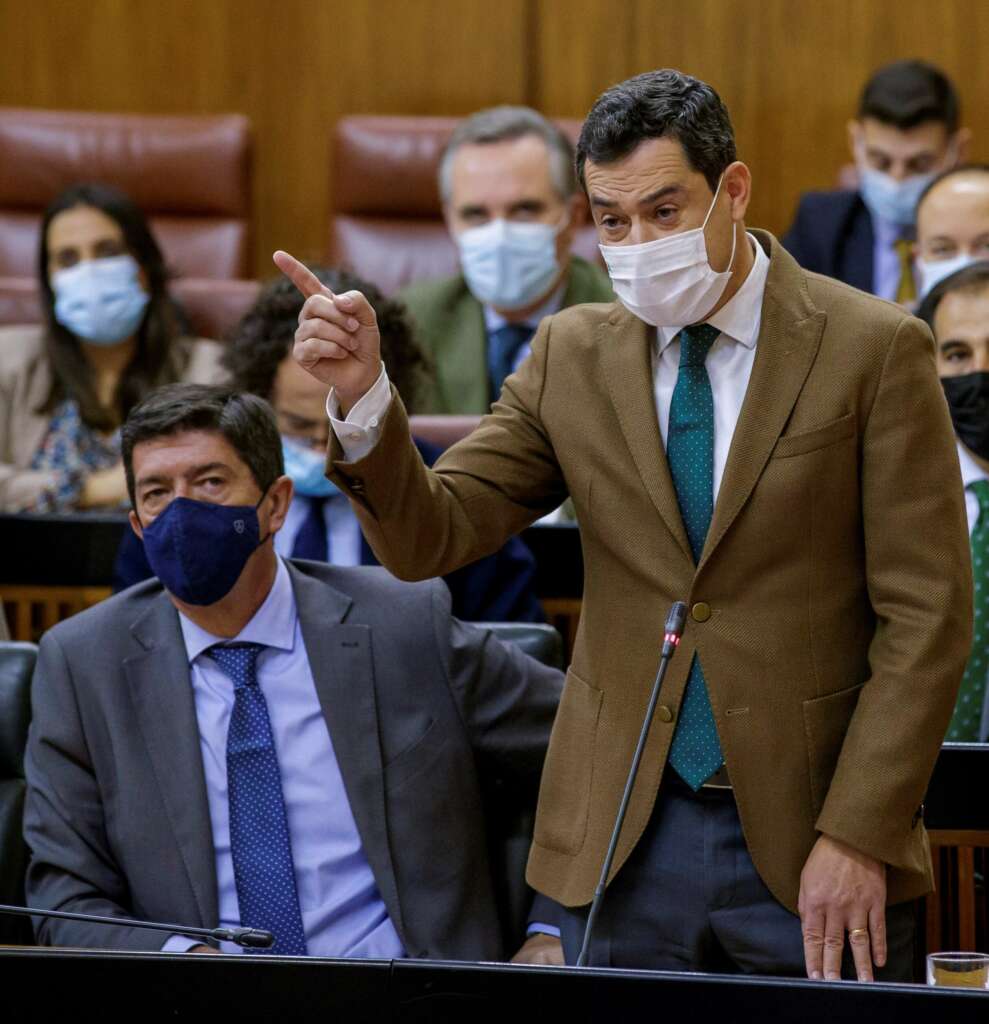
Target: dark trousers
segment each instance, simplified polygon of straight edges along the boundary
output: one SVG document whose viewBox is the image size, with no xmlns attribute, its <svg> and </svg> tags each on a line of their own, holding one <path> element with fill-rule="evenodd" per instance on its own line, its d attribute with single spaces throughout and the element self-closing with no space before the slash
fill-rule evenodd
<svg viewBox="0 0 989 1024">
<path fill-rule="evenodd" d="M 748 853 L 731 790 L 701 790 L 695 794 L 670 768 L 663 781 L 651 820 L 635 849 L 607 890 L 596 923 L 588 959 L 590 966 L 799 976 L 806 975 L 800 920 L 777 901 L 762 882 Z M 915 906 L 910 903 L 887 907 L 887 965 L 875 973 L 878 981 L 913 981 Z M 580 951 L 588 908 L 562 908 L 561 935 L 567 964 L 574 964 Z M 854 979 L 856 974 L 846 941 L 842 978 Z"/>
</svg>

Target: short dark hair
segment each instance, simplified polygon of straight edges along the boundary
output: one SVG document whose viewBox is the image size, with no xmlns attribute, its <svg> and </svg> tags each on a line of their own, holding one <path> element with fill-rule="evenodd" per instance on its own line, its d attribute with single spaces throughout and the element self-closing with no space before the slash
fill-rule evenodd
<svg viewBox="0 0 989 1024">
<path fill-rule="evenodd" d="M 578 190 L 574 169 L 574 151 L 570 140 L 560 127 L 532 108 L 505 105 L 479 111 L 458 124 L 446 145 L 441 156 L 438 173 L 441 198 L 444 203 L 450 203 L 452 192 L 452 161 L 457 150 L 465 144 L 490 144 L 530 136 L 540 138 L 548 150 L 550 175 L 555 190 L 560 198 L 566 200 Z"/>
<path fill-rule="evenodd" d="M 989 260 L 983 260 L 964 267 L 941 281 L 925 296 L 916 312 L 916 316 L 925 321 L 933 332 L 936 312 L 943 299 L 949 294 L 956 292 L 966 292 L 977 293 L 989 288 Z"/>
<path fill-rule="evenodd" d="M 976 164 L 972 163 L 954 167 L 941 172 L 929 182 L 920 195 L 917 202 L 917 211 L 931 191 L 942 182 L 955 176 L 970 173 L 984 173 L 989 175 L 989 164 L 980 163 Z"/>
<path fill-rule="evenodd" d="M 291 350 L 304 298 L 295 286 L 280 274 L 262 288 L 254 304 L 235 329 L 223 358 L 224 367 L 230 372 L 233 386 L 239 390 L 251 392 L 271 401 L 278 366 Z M 357 290 L 363 293 L 376 313 L 381 340 L 382 357 L 388 374 L 410 412 L 416 411 L 432 381 L 432 364 L 416 339 L 415 326 L 402 301 L 384 296 L 378 288 L 348 271 L 307 264 L 316 277 L 334 292 Z"/>
<path fill-rule="evenodd" d="M 881 68 L 873 74 L 864 87 L 860 101 L 858 115 L 859 119 L 872 118 L 900 130 L 907 130 L 929 121 L 943 123 L 949 134 L 956 132 L 959 122 L 959 100 L 954 87 L 945 74 L 933 65 L 920 60 L 912 59 L 894 62 Z"/>
<path fill-rule="evenodd" d="M 703 174 L 713 193 L 724 171 L 737 158 L 734 135 L 728 111 L 715 90 L 706 83 L 673 69 L 663 69 L 638 75 L 610 88 L 598 98 L 585 120 L 576 148 L 576 163 L 579 180 L 584 186 L 584 166 L 588 159 L 598 164 L 614 162 L 627 156 L 644 140 L 666 137 L 676 139 L 681 145 L 691 168 Z"/>
<path fill-rule="evenodd" d="M 113 187 L 98 183 L 79 183 L 66 188 L 46 208 L 41 222 L 37 265 L 42 307 L 46 322 L 46 354 L 51 370 L 52 385 L 37 412 L 49 414 L 67 397 L 76 401 L 83 421 L 92 428 L 107 431 L 114 429 L 134 405 L 153 388 L 179 379 L 183 370 L 181 353 L 174 343 L 187 329 L 184 315 L 168 293 L 168 275 L 163 255 L 139 206 L 124 193 Z M 49 228 L 56 215 L 77 207 L 92 207 L 107 215 L 120 227 L 127 249 L 144 272 L 149 295 L 148 307 L 138 330 L 137 347 L 134 357 L 122 374 L 114 410 L 104 409 L 97 397 L 91 367 L 80 348 L 80 341 L 54 317 L 55 299 L 49 276 Z"/>
<path fill-rule="evenodd" d="M 284 471 L 281 437 L 270 405 L 263 398 L 227 387 L 187 383 L 176 383 L 157 388 L 132 409 L 121 430 L 121 450 L 129 496 L 136 508 L 132 450 L 140 443 L 189 431 L 203 431 L 221 434 L 247 466 L 261 491 L 265 492 Z"/>
</svg>

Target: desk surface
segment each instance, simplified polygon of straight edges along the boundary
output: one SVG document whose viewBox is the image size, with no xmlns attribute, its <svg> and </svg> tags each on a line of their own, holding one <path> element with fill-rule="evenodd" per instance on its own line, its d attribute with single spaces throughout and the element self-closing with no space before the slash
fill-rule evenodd
<svg viewBox="0 0 989 1024">
<path fill-rule="evenodd" d="M 6 1014 L 33 1009 L 40 1019 L 50 1019 L 58 1010 L 76 1014 L 85 1006 L 102 1015 L 133 1014 L 192 1019 L 209 1012 L 224 1020 L 258 1016 L 280 1021 L 305 1019 L 354 1022 L 426 1022 L 430 1024 L 533 1021 L 599 1022 L 646 1022 L 661 1019 L 734 1022 L 832 1024 L 839 1021 L 898 1022 L 921 1020 L 943 1024 L 987 1019 L 989 993 L 899 985 L 811 982 L 804 980 L 617 970 L 526 967 L 496 964 L 458 964 L 424 961 L 356 961 L 256 956 L 190 956 L 8 948 L 0 951 L 0 977 Z"/>
</svg>

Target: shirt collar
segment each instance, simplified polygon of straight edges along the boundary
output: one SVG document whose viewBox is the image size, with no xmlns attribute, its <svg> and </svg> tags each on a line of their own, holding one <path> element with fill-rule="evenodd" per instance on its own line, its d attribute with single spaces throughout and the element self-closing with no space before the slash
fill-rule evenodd
<svg viewBox="0 0 989 1024">
<path fill-rule="evenodd" d="M 559 311 L 563 304 L 569 273 L 563 275 L 559 285 L 543 304 L 535 310 L 523 321 L 515 321 L 536 330 L 542 319 Z M 510 322 L 492 307 L 484 304 L 483 308 L 486 332 L 490 334 L 506 325 Z"/>
<path fill-rule="evenodd" d="M 227 638 L 214 636 L 191 621 L 180 610 L 179 619 L 188 658 L 190 664 L 207 649 L 217 644 L 236 642 L 251 642 L 288 651 L 294 648 L 297 614 L 295 599 L 287 568 L 283 560 L 278 558 L 275 579 L 267 596 L 258 610 L 235 638 Z"/>
<path fill-rule="evenodd" d="M 763 248 L 753 236 L 747 233 L 748 238 L 754 250 L 754 263 L 744 282 L 732 298 L 714 315 L 706 321 L 721 332 L 747 348 L 755 349 L 761 324 L 761 311 L 770 262 Z M 684 325 L 674 326 L 662 326 L 657 329 L 659 352 L 663 352 L 672 342 Z"/>
<path fill-rule="evenodd" d="M 961 444 L 957 444 L 957 448 L 962 478 L 963 485 L 967 487 L 976 481 L 989 479 L 989 474 L 981 467 L 977 464 L 971 455 Z"/>
</svg>

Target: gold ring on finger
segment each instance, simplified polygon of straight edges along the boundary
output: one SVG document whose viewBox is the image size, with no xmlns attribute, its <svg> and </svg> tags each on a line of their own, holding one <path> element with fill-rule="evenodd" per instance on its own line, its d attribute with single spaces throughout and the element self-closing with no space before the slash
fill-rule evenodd
<svg viewBox="0 0 989 1024">
<path fill-rule="evenodd" d="M 858 928 L 850 929 L 848 933 L 850 938 L 855 936 L 868 934 L 868 929 L 864 927 L 860 927 Z"/>
</svg>

